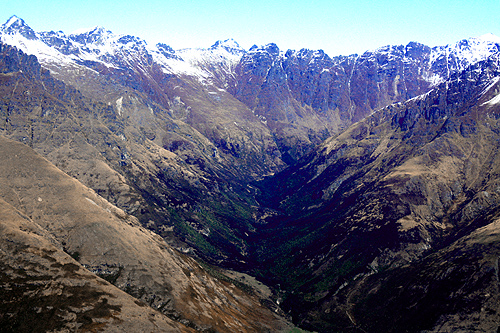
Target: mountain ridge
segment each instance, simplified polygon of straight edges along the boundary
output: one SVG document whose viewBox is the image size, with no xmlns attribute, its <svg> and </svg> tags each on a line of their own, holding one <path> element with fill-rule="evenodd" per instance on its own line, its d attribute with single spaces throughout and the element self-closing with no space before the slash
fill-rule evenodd
<svg viewBox="0 0 500 333">
<path fill-rule="evenodd" d="M 23 144 L 0 137 L 0 146 L 4 156 L 0 165 L 0 180 L 5 185 L 0 192 L 0 205 L 14 211 L 2 217 L 2 226 L 11 231 L 2 235 L 1 243 L 18 241 L 17 246 L 23 250 L 22 236 L 16 236 L 21 230 L 39 236 L 42 250 L 40 255 L 35 249 L 30 260 L 28 251 L 18 256 L 27 261 L 25 274 L 30 276 L 29 261 L 37 262 L 39 256 L 43 258 L 44 251 L 50 254 L 57 253 L 56 257 L 65 256 L 61 265 L 73 267 L 71 272 L 79 272 L 83 280 L 92 280 L 97 275 L 115 284 L 106 283 L 107 289 L 117 287 L 135 297 L 135 305 L 147 308 L 142 310 L 152 321 L 153 327 L 156 319 L 165 329 L 166 323 L 172 327 L 166 331 L 191 331 L 188 327 L 200 331 L 212 329 L 222 331 L 235 329 L 241 331 L 255 331 L 279 329 L 287 324 L 263 306 L 254 298 L 237 289 L 234 285 L 212 277 L 194 260 L 174 251 L 157 235 L 142 227 L 136 219 L 117 208 L 77 181 L 62 172 L 42 157 Z M 115 319 L 127 326 L 135 327 L 133 320 L 119 315 L 121 306 L 110 308 L 116 312 L 106 329 L 111 330 Z M 55 297 L 53 301 L 40 311 L 48 316 L 49 323 L 56 318 L 50 316 L 50 306 L 58 307 L 57 295 L 46 291 L 46 298 Z M 17 314 L 20 310 L 9 306 L 9 299 L 4 296 L 0 300 L 1 305 Z M 14 267 L 11 256 L 2 251 L 2 263 Z M 69 317 L 61 321 L 67 325 L 75 325 L 83 319 L 73 320 Z M 17 211 L 22 218 L 16 218 L 28 227 L 11 222 Z M 16 320 L 1 315 L 0 319 L 15 326 Z M 9 269 L 3 283 L 11 279 L 8 274 L 15 276 L 15 269 Z M 149 319 L 139 323 L 144 329 L 155 329 L 147 326 Z M 99 326 L 98 322 L 91 325 L 93 319 L 86 319 L 90 327 Z M 70 255 L 78 260 L 78 265 L 70 259 Z M 126 308 L 127 311 L 136 311 L 139 316 L 140 311 Z M 52 243 L 48 249 L 44 250 L 48 242 Z M 72 305 L 70 296 L 68 301 L 70 310 Z M 24 306 L 21 301 L 15 301 L 17 305 Z M 126 301 L 130 303 L 133 299 L 129 296 Z M 29 284 L 18 287 L 31 288 Z M 11 233 L 17 234 L 14 238 L 9 237 Z M 60 306 L 65 298 L 60 297 Z M 249 313 L 240 316 L 241 311 Z M 257 316 L 251 320 L 251 313 Z M 118 289 L 111 292 L 116 295 Z M 75 307 L 81 306 L 75 301 Z M 37 313 L 31 313 L 34 319 Z M 268 320 L 271 325 L 266 327 Z M 227 314 L 227 318 L 220 320 Z"/>
<path fill-rule="evenodd" d="M 200 90 L 209 89 L 213 99 L 218 100 L 226 92 L 241 102 L 255 117 L 252 122 L 261 122 L 270 132 L 279 152 L 286 164 L 290 164 L 329 136 L 337 133 L 379 108 L 420 95 L 452 74 L 498 51 L 499 45 L 494 42 L 499 39 L 488 35 L 434 48 L 412 42 L 405 46 L 387 46 L 359 55 L 330 57 L 321 51 L 281 51 L 275 43 L 260 47 L 254 46 L 247 51 L 240 48 L 235 41 L 216 42 L 212 47 L 205 49 L 187 49 L 176 51 L 164 44 L 150 45 L 140 38 L 124 35 L 115 35 L 102 27 L 94 37 L 79 35 L 66 35 L 60 32 L 38 33 L 35 39 L 21 42 L 23 36 L 10 28 L 13 24 L 31 29 L 21 19 L 13 17 L 2 28 L 2 40 L 38 57 L 43 65 L 53 72 L 56 77 L 75 86 L 90 97 L 103 97 L 79 83 L 79 77 L 68 76 L 70 66 L 72 72 L 92 71 L 100 77 L 116 80 L 126 87 L 139 90 L 166 109 L 171 108 L 174 99 L 181 95 L 174 89 L 180 85 L 169 86 L 164 84 L 175 76 L 181 81 L 188 80 L 192 90 L 189 95 L 198 94 Z M 198 123 L 190 123 L 212 140 L 219 140 L 198 127 Z M 232 117 L 237 124 L 239 118 Z M 118 94 L 114 102 L 120 98 Z"/>
</svg>

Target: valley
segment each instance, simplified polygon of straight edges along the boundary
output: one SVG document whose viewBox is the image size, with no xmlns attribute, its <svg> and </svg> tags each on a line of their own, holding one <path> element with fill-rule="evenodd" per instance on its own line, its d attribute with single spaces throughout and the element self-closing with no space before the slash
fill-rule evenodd
<svg viewBox="0 0 500 333">
<path fill-rule="evenodd" d="M 499 186 L 499 37 L 487 35 L 433 48 L 415 42 L 398 46 L 386 46 L 357 55 L 331 57 L 320 50 L 281 50 L 274 43 L 244 50 L 233 40 L 219 41 L 207 49 L 174 50 L 165 44 L 149 45 L 138 37 L 116 35 L 101 26 L 69 35 L 59 32 L 36 32 L 15 15 L 0 27 L 0 148 L 4 157 L 0 165 L 0 198 L 3 211 L 1 244 L 2 286 L 10 289 L 14 282 L 21 287 L 0 300 L 0 323 L 14 331 L 22 328 L 20 312 L 27 301 L 39 304 L 31 316 L 44 319 L 39 329 L 48 330 L 103 327 L 107 330 L 151 330 L 151 322 L 161 331 L 244 332 L 287 332 L 301 329 L 318 332 L 391 332 L 496 331 L 499 326 L 498 251 Z M 75 293 L 73 287 L 95 296 L 85 301 L 100 309 L 86 314 L 81 301 L 53 297 Z M 60 286 L 43 292 L 55 299 L 31 297 L 30 290 L 51 279 Z M 130 323 L 127 312 L 154 319 Z M 68 305 L 58 313 L 51 312 L 58 299 Z"/>
</svg>

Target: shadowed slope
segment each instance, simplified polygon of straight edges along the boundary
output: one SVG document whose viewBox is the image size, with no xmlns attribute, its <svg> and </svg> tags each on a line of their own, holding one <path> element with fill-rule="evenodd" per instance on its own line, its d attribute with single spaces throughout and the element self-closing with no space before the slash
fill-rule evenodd
<svg viewBox="0 0 500 333">
<path fill-rule="evenodd" d="M 137 220 L 110 204 L 94 192 L 62 172 L 25 145 L 0 137 L 0 149 L 2 156 L 0 163 L 0 197 L 10 205 L 16 208 L 58 248 L 63 249 L 77 259 L 87 270 L 85 274 L 91 275 L 88 271 L 93 272 L 171 318 L 199 330 L 214 329 L 218 331 L 273 331 L 286 326 L 285 322 L 260 305 L 258 299 L 248 295 L 229 283 L 218 280 L 209 275 L 192 259 L 173 250 L 158 236 L 140 226 Z M 81 266 L 74 263 L 69 265 L 77 271 L 82 270 Z M 16 249 L 3 249 L 6 255 Z"/>
<path fill-rule="evenodd" d="M 256 254 L 262 258 L 264 270 L 268 269 L 286 293 L 284 307 L 296 314 L 295 319 L 316 330 L 342 330 L 353 325 L 354 316 L 350 309 L 361 305 L 352 300 L 360 278 L 409 264 L 413 273 L 446 261 L 438 254 L 427 261 L 422 259 L 433 251 L 445 253 L 450 244 L 494 221 L 500 208 L 498 186 L 500 177 L 499 114 L 498 58 L 493 57 L 487 61 L 472 66 L 426 94 L 402 103 L 392 105 L 355 124 L 343 133 L 326 141 L 318 151 L 308 156 L 295 166 L 264 182 L 262 202 L 266 202 L 283 214 L 270 218 L 259 239 L 262 243 Z M 445 306 L 447 295 L 436 297 L 435 317 L 408 325 L 407 330 L 431 329 L 439 316 L 451 318 L 455 310 L 462 308 L 458 300 L 450 307 Z M 478 255 L 467 247 L 464 253 L 470 253 L 474 267 L 489 253 L 485 247 Z M 370 331 L 370 323 L 363 318 L 370 315 L 370 308 L 364 308 L 362 326 Z M 461 277 L 448 276 L 448 284 L 459 286 Z M 381 293 L 372 300 L 382 309 L 385 304 Z M 401 324 L 419 313 L 410 311 Z M 403 300 L 402 296 L 394 299 L 395 304 Z M 279 244 L 271 252 L 271 244 Z M 488 321 L 498 315 L 494 311 Z M 302 311 L 309 307 L 311 312 Z"/>
</svg>

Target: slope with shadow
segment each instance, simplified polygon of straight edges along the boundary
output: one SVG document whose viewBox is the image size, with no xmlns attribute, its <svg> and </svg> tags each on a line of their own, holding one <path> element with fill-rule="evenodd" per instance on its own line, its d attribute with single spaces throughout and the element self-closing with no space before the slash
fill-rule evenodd
<svg viewBox="0 0 500 333">
<path fill-rule="evenodd" d="M 498 102 L 500 70 L 498 56 L 487 59 L 453 76 L 424 95 L 381 109 L 339 135 L 328 140 L 315 152 L 308 155 L 296 165 L 261 183 L 261 201 L 277 211 L 255 240 L 258 245 L 255 254 L 262 262 L 260 275 L 281 288 L 284 308 L 291 312 L 296 322 L 310 329 L 322 331 L 410 331 L 431 330 L 436 325 L 456 329 L 469 320 L 471 325 L 483 322 L 493 325 L 498 317 L 496 300 L 499 292 L 490 288 L 494 274 L 495 249 L 484 246 L 479 250 L 475 246 L 459 249 L 460 239 L 471 237 L 478 229 L 496 221 L 499 204 L 499 120 L 500 106 Z M 463 255 L 469 256 L 470 262 L 461 268 Z M 386 296 L 391 294 L 391 307 L 386 307 Z M 468 296 L 471 303 L 461 303 Z M 472 280 L 466 280 L 469 273 L 473 274 Z M 461 316 L 469 318 L 460 323 Z M 484 312 L 491 299 L 488 312 Z"/>
<path fill-rule="evenodd" d="M 476 64 L 477 45 L 482 56 L 498 51 L 499 44 L 464 41 L 454 47 L 432 49 L 416 43 L 386 47 L 358 56 L 330 58 L 320 51 L 281 52 L 274 44 L 231 55 L 218 57 L 222 43 L 187 61 L 189 51 L 178 53 L 161 44 L 154 53 L 139 38 L 115 35 L 101 28 L 77 36 L 58 33 L 36 33 L 18 19 L 3 26 L 2 40 L 40 47 L 38 59 L 0 43 L 0 133 L 26 144 L 122 210 L 114 210 L 97 197 L 84 197 L 81 205 L 135 224 L 133 216 L 183 252 L 200 256 L 214 264 L 247 271 L 274 285 L 284 305 L 298 323 L 315 331 L 381 331 L 385 326 L 394 331 L 459 329 L 464 315 L 474 325 L 478 317 L 486 325 L 494 324 L 496 314 L 485 295 L 496 295 L 485 285 L 494 280 L 496 251 L 483 245 L 477 254 L 470 251 L 479 247 L 466 245 L 478 229 L 497 220 L 498 59 Z M 26 190 L 27 184 L 15 184 L 13 193 L 3 189 L 10 204 L 42 225 L 58 243 L 90 269 L 173 318 L 198 329 L 235 330 L 213 319 L 232 312 L 229 305 L 212 311 L 200 304 L 192 312 L 186 303 L 214 296 L 185 281 L 180 290 L 165 288 L 162 274 L 167 274 L 159 258 L 145 260 L 157 273 L 142 273 L 143 268 L 126 254 L 124 247 L 136 248 L 141 259 L 148 251 L 164 253 L 136 243 L 145 229 L 127 229 L 131 239 L 120 238 L 109 227 L 111 246 L 68 222 L 59 205 L 44 205 L 44 198 Z M 178 276 L 211 285 L 198 268 L 190 266 Z M 294 166 L 259 184 L 247 183 L 283 169 L 285 162 Z M 328 136 L 344 129 L 301 159 L 295 161 Z M 257 327 L 241 319 L 245 328 L 272 330 L 274 326 Z M 464 265 L 458 255 L 471 255 L 471 266 Z M 425 292 L 435 291 L 435 308 Z M 194 312 L 203 314 L 201 323 L 192 319 Z M 94 224 L 97 236 L 103 233 L 102 224 Z M 385 310 L 386 295 L 396 295 Z M 162 241 L 151 235 L 154 249 Z M 467 285 L 466 276 L 472 272 L 474 281 Z M 458 74 L 471 60 L 475 65 Z M 101 253 L 88 246 L 95 241 Z M 47 208 L 60 209 L 58 213 L 47 213 Z M 79 220 L 87 213 L 74 213 Z M 425 318 L 415 323 L 413 315 Z M 460 303 L 469 295 L 473 301 Z M 109 45 L 114 52 L 103 52 Z"/>
<path fill-rule="evenodd" d="M 491 34 L 476 38 L 472 38 L 448 45 L 434 48 L 415 42 L 404 45 L 390 45 L 356 55 L 330 57 L 321 50 L 310 50 L 306 49 L 282 51 L 273 43 L 260 47 L 255 46 L 242 56 L 240 61 L 234 70 L 235 75 L 228 91 L 246 105 L 260 118 L 264 120 L 271 131 L 280 150 L 283 160 L 291 164 L 329 136 L 338 134 L 352 124 L 366 117 L 376 110 L 396 102 L 402 102 L 427 92 L 437 84 L 446 80 L 452 75 L 500 50 L 499 39 Z"/>
<path fill-rule="evenodd" d="M 252 195 L 251 189 L 241 179 L 247 177 L 251 172 L 221 157 L 216 148 L 205 136 L 182 121 L 170 118 L 164 109 L 152 103 L 150 109 L 137 108 L 135 117 L 121 117 L 117 108 L 85 97 L 71 86 L 53 78 L 48 71 L 41 67 L 34 56 L 29 56 L 3 43 L 0 47 L 0 129 L 3 135 L 25 143 L 49 159 L 58 167 L 93 189 L 100 195 L 130 214 L 138 218 L 142 224 L 162 236 L 178 249 L 201 256 L 213 263 L 236 264 L 247 261 L 245 233 L 256 232 L 252 224 L 261 213 Z"/>
<path fill-rule="evenodd" d="M 61 171 L 26 145 L 0 137 L 0 149 L 2 156 L 0 163 L 0 195 L 2 212 L 1 264 L 3 268 L 1 278 L 4 292 L 1 297 L 2 322 L 13 330 L 30 327 L 47 329 L 64 328 L 94 329 L 112 327 L 117 329 L 190 331 L 187 326 L 199 331 L 240 332 L 278 331 L 289 328 L 287 322 L 262 305 L 257 297 L 241 290 L 231 282 L 217 279 L 209 274 L 194 260 L 174 250 L 159 236 L 140 226 L 138 220 L 112 205 L 93 191 Z"/>
</svg>

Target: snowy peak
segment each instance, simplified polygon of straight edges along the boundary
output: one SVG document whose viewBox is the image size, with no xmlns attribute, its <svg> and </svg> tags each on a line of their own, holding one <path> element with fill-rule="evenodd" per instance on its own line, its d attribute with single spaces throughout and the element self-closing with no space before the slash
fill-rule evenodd
<svg viewBox="0 0 500 333">
<path fill-rule="evenodd" d="M 180 57 L 175 54 L 176 53 L 174 49 L 170 46 L 163 43 L 159 43 L 155 45 L 159 53 L 165 57 L 167 59 L 171 59 L 182 60 Z"/>
<path fill-rule="evenodd" d="M 301 59 L 305 60 L 309 62 L 320 61 L 331 61 L 332 59 L 322 50 L 316 50 L 306 49 L 304 48 L 298 51 L 292 50 L 288 50 L 285 54 L 285 58 L 294 58 Z"/>
<path fill-rule="evenodd" d="M 444 81 L 453 74 L 464 70 L 468 67 L 486 59 L 500 51 L 499 38 L 491 34 L 461 40 L 455 43 L 444 46 L 437 46 L 432 48 L 429 54 L 429 67 L 431 74 L 429 77 L 429 81 L 432 85 L 436 85 Z"/>
<path fill-rule="evenodd" d="M 279 47 L 274 43 L 270 43 L 262 46 L 253 45 L 250 49 L 249 52 L 266 52 L 272 55 L 279 55 L 280 51 Z"/>
<path fill-rule="evenodd" d="M 500 37 L 497 36 L 491 33 L 490 33 L 477 37 L 477 39 L 481 40 L 487 43 L 493 43 L 500 44 Z"/>
<path fill-rule="evenodd" d="M 211 50 L 223 49 L 230 53 L 235 54 L 240 54 L 245 52 L 245 50 L 233 39 L 227 39 L 223 41 L 219 40 L 208 49 Z"/>
<path fill-rule="evenodd" d="M 149 45 L 142 39 L 128 35 L 116 35 L 101 26 L 75 31 L 69 35 L 60 32 L 34 32 L 20 17 L 12 16 L 7 22 L 0 26 L 0 37 L 3 43 L 15 46 L 27 53 L 37 56 L 42 65 L 51 64 L 47 68 L 56 68 L 60 63 L 97 68 L 102 65 L 108 68 L 122 69 L 129 68 L 142 72 L 150 71 L 152 61 L 159 65 L 163 72 L 197 77 L 204 82 L 216 82 L 225 88 L 235 73 L 235 69 L 255 65 L 267 68 L 277 61 L 282 63 L 286 68 L 296 67 L 302 69 L 295 74 L 295 78 L 303 72 L 321 74 L 330 72 L 344 74 L 349 72 L 353 73 L 361 67 L 372 68 L 379 67 L 378 72 L 396 73 L 397 69 L 409 66 L 420 73 L 423 80 L 433 86 L 447 79 L 452 74 L 462 70 L 500 51 L 500 38 L 492 34 L 466 39 L 453 44 L 431 48 L 413 41 L 407 45 L 386 46 L 357 55 L 331 58 L 321 50 L 311 50 L 307 49 L 282 51 L 273 43 L 260 46 L 253 45 L 247 52 L 233 39 L 219 40 L 208 48 L 197 48 L 174 50 L 166 44 Z"/>
<path fill-rule="evenodd" d="M 9 20 L 0 27 L 0 31 L 5 34 L 12 35 L 19 34 L 26 38 L 30 40 L 34 40 L 37 38 L 35 32 L 20 18 L 14 15 L 8 19 Z"/>
<path fill-rule="evenodd" d="M 231 39 L 223 41 L 218 41 L 208 49 L 200 48 L 183 49 L 175 52 L 177 59 L 182 60 L 174 63 L 170 61 L 164 62 L 172 72 L 180 74 L 185 74 L 198 77 L 203 82 L 208 83 L 219 82 L 217 83 L 226 88 L 227 84 L 226 79 L 232 75 L 234 67 L 237 65 L 246 52 L 238 43 Z M 164 55 L 167 57 L 171 52 Z"/>
<path fill-rule="evenodd" d="M 81 31 L 77 31 L 77 32 L 70 35 L 70 38 L 75 41 L 85 45 L 88 44 L 103 44 L 105 40 L 115 35 L 111 31 L 107 30 L 103 27 L 98 26 L 93 28 L 86 31 L 85 30 Z"/>
<path fill-rule="evenodd" d="M 450 59 L 455 62 L 458 70 L 462 70 L 471 65 L 483 60 L 500 51 L 500 38 L 492 34 L 487 34 L 482 36 L 465 39 L 450 45 L 434 47 L 431 53 L 431 62 L 443 57 L 449 60 Z"/>
<path fill-rule="evenodd" d="M 2 30 L 12 29 L 16 29 L 20 27 L 27 26 L 23 20 L 15 15 L 12 15 L 7 21 L 7 22 L 2 25 Z"/>
</svg>

